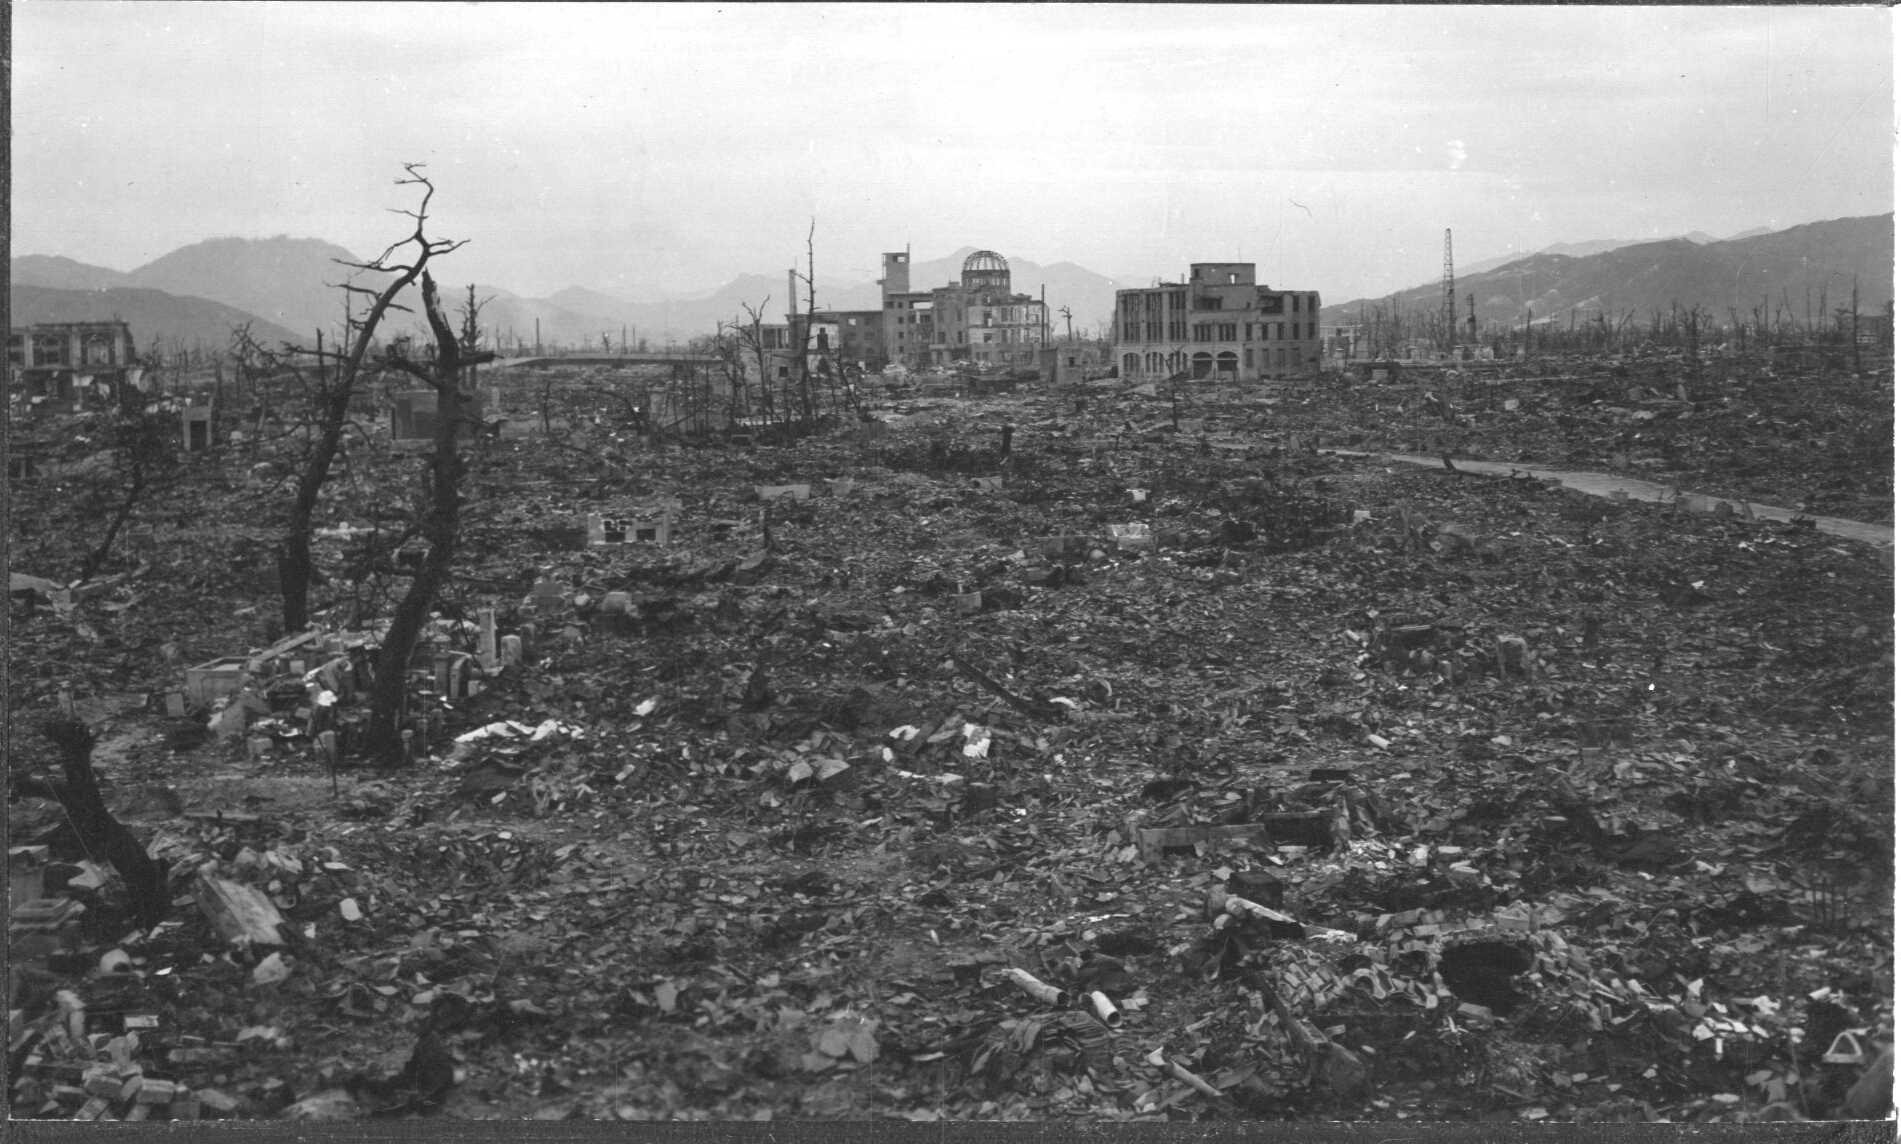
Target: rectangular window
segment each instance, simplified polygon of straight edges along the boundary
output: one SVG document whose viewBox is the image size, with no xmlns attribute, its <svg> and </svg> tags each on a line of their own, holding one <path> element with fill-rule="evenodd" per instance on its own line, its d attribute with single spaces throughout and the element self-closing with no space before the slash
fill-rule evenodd
<svg viewBox="0 0 1901 1144">
<path fill-rule="evenodd" d="M 1210 332 L 1211 326 L 1207 323 L 1196 323 L 1193 327 L 1193 340 L 1198 343 L 1210 341 Z"/>
<path fill-rule="evenodd" d="M 1247 369 L 1252 369 L 1254 365 L 1254 350 L 1250 348 L 1244 351 L 1244 363 Z"/>
<path fill-rule="evenodd" d="M 1233 323 L 1226 323 L 1218 325 L 1218 336 L 1217 340 L 1225 342 L 1232 342 L 1236 340 L 1237 325 Z"/>
<path fill-rule="evenodd" d="M 1122 307 L 1125 312 L 1132 313 L 1137 309 L 1138 304 L 1137 300 L 1138 296 L 1134 294 L 1126 294 L 1122 296 Z"/>
<path fill-rule="evenodd" d="M 1301 308 L 1300 304 L 1301 300 L 1300 296 L 1296 295 L 1292 297 L 1292 304 L 1291 308 L 1293 313 L 1299 313 Z"/>
<path fill-rule="evenodd" d="M 1123 326 L 1123 342 L 1134 342 L 1138 340 L 1138 334 L 1139 328 L 1138 323 L 1132 322 L 1126 322 Z"/>
<path fill-rule="evenodd" d="M 1310 340 L 1316 337 L 1316 323 L 1312 322 L 1309 322 L 1308 327 L 1308 336 Z"/>
<path fill-rule="evenodd" d="M 1145 296 L 1144 309 L 1151 311 L 1159 311 L 1161 307 L 1161 298 L 1160 294 L 1149 294 Z"/>
<path fill-rule="evenodd" d="M 1185 292 L 1177 291 L 1171 291 L 1168 296 L 1169 298 L 1169 309 L 1174 310 L 1186 310 L 1186 296 Z"/>
<path fill-rule="evenodd" d="M 1276 368 L 1284 368 L 1286 364 L 1286 352 L 1285 348 L 1276 349 Z"/>
<path fill-rule="evenodd" d="M 1267 295 L 1262 300 L 1262 309 L 1264 313 L 1273 314 L 1279 314 L 1283 312 L 1284 300 L 1280 295 Z"/>
<path fill-rule="evenodd" d="M 1195 298 L 1195 309 L 1201 311 L 1222 310 L 1223 300 L 1219 297 L 1203 297 Z"/>
<path fill-rule="evenodd" d="M 1159 341 L 1162 336 L 1162 323 L 1158 321 L 1149 321 L 1145 323 L 1145 340 L 1150 341 Z"/>
</svg>

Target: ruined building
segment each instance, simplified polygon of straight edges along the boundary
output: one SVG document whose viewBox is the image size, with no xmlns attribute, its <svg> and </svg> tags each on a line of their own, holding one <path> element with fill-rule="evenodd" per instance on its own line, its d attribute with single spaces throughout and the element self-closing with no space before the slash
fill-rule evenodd
<svg viewBox="0 0 1901 1144">
<path fill-rule="evenodd" d="M 1192 263 L 1187 281 L 1116 292 L 1114 360 L 1124 378 L 1163 379 L 1186 371 L 1189 377 L 1238 381 L 1289 378 L 1315 374 L 1319 365 L 1319 296 L 1316 292 L 1278 290 L 1256 283 L 1254 263 Z"/>
<path fill-rule="evenodd" d="M 1048 333 L 1046 304 L 1031 295 L 1012 293 L 1009 263 L 993 251 L 978 251 L 965 259 L 959 281 L 917 292 L 909 287 L 909 252 L 885 253 L 882 280 L 884 345 L 890 359 L 915 369 L 967 361 L 975 364 L 1034 369 Z"/>
<path fill-rule="evenodd" d="M 143 371 L 137 359 L 129 326 L 121 320 L 39 324 L 10 330 L 8 352 L 8 386 L 28 401 L 39 400 L 62 406 L 73 402 L 90 390 L 101 396 L 120 393 L 122 386 L 139 387 Z"/>
</svg>

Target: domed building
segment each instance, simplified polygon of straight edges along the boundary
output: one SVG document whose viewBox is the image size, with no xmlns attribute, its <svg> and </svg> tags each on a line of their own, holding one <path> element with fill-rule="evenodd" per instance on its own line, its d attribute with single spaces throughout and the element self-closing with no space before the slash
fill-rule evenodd
<svg viewBox="0 0 1901 1144">
<path fill-rule="evenodd" d="M 885 316 L 885 347 L 891 359 L 914 369 L 965 362 L 1015 369 L 1036 368 L 1039 352 L 1048 340 L 1047 306 L 1037 297 L 1012 292 L 1010 264 L 994 251 L 978 250 L 964 258 L 958 280 L 929 290 L 911 291 L 909 252 L 885 254 L 882 284 Z"/>
</svg>

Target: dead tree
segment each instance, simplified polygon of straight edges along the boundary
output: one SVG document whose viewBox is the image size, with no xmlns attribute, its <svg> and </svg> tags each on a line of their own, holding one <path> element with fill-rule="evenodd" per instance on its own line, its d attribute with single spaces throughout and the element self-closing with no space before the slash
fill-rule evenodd
<svg viewBox="0 0 1901 1144">
<path fill-rule="evenodd" d="M 480 430 L 480 421 L 472 414 L 473 394 L 464 388 L 477 365 L 494 360 L 495 353 L 465 346 L 443 314 L 433 276 L 419 267 L 424 313 L 435 342 L 433 359 L 416 361 L 393 346 L 377 361 L 385 367 L 409 375 L 434 389 L 438 397 L 432 451 L 423 471 L 424 503 L 420 533 L 428 549 L 384 636 L 375 667 L 364 752 L 390 766 L 403 762 L 402 723 L 406 710 L 408 671 L 417 642 L 448 576 L 458 539 L 460 492 L 467 466 L 457 446 L 464 429 Z"/>
<path fill-rule="evenodd" d="M 742 302 L 748 319 L 743 325 L 735 319 L 733 326 L 737 337 L 747 353 L 751 354 L 758 366 L 762 407 L 760 413 L 770 420 L 773 410 L 771 383 L 770 355 L 764 332 L 763 314 L 770 300 L 769 294 L 757 308 Z"/>
<path fill-rule="evenodd" d="M 109 557 L 120 533 L 137 508 L 174 477 L 178 468 L 168 428 L 161 416 L 141 408 L 131 410 L 119 409 L 111 415 L 109 431 L 111 467 L 102 484 L 88 491 L 81 499 L 82 511 L 107 517 L 106 529 L 98 543 L 82 562 L 78 578 L 89 581 Z"/>
<path fill-rule="evenodd" d="M 414 220 L 414 231 L 368 262 L 338 262 L 358 271 L 391 276 L 379 290 L 344 283 L 345 297 L 361 294 L 372 300 L 362 319 L 346 318 L 348 349 L 328 351 L 286 347 L 290 353 L 335 363 L 336 369 L 325 374 L 315 401 L 315 437 L 304 459 L 277 555 L 284 630 L 297 632 L 309 621 L 309 592 L 313 576 L 311 549 L 313 521 L 320 494 L 331 473 L 347 423 L 350 403 L 365 370 L 377 331 L 390 310 L 410 311 L 395 302 L 399 294 L 423 275 L 430 260 L 459 248 L 464 243 L 426 238 L 427 209 L 435 190 L 419 164 L 405 164 L 406 177 L 395 181 L 397 186 L 422 186 L 424 195 L 416 211 L 396 211 Z"/>
<path fill-rule="evenodd" d="M 796 347 L 799 414 L 808 425 L 817 418 L 810 361 L 812 350 L 812 328 L 815 323 L 816 303 L 814 239 L 816 223 L 814 219 L 808 230 L 807 246 L 808 269 L 801 277 L 808 288 L 804 323 L 798 322 L 796 293 L 792 299 L 794 336 L 801 343 Z M 821 345 L 818 352 L 823 355 L 827 347 Z"/>
</svg>

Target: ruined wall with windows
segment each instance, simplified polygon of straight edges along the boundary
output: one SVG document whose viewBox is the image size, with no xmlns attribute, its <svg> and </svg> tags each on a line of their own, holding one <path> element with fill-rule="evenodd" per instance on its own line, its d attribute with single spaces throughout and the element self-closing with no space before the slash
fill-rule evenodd
<svg viewBox="0 0 1901 1144">
<path fill-rule="evenodd" d="M 1186 280 L 1117 292 L 1114 358 L 1122 377 L 1149 380 L 1166 379 L 1184 371 L 1190 378 L 1243 381 L 1301 377 L 1317 372 L 1319 361 L 1319 295 L 1315 292 L 1278 289 L 1256 283 L 1254 263 L 1194 263 Z"/>
<path fill-rule="evenodd" d="M 895 359 L 915 368 L 948 365 L 964 361 L 1003 368 L 1036 368 L 1048 328 L 1045 305 L 1035 297 L 1012 292 L 1008 263 L 993 252 L 980 251 L 966 259 L 959 281 L 926 291 L 909 290 L 908 255 L 886 254 L 884 287 L 886 343 Z"/>
</svg>

